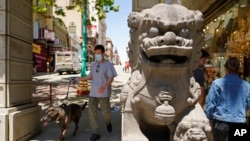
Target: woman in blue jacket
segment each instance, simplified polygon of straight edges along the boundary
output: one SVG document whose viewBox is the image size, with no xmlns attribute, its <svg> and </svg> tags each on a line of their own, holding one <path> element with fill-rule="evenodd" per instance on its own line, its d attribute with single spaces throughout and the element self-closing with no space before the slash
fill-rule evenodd
<svg viewBox="0 0 250 141">
<path fill-rule="evenodd" d="M 246 122 L 246 112 L 250 107 L 250 84 L 247 82 L 239 78 L 237 74 L 240 64 L 238 59 L 234 58 L 231 58 L 226 61 L 225 68 L 226 72 L 226 76 L 218 79 L 213 82 L 210 88 L 206 101 L 205 112 L 207 116 L 211 121 L 213 127 L 213 131 L 214 141 L 225 141 L 227 137 L 229 141 L 231 140 L 229 135 L 230 127 L 237 126 Z"/>
</svg>

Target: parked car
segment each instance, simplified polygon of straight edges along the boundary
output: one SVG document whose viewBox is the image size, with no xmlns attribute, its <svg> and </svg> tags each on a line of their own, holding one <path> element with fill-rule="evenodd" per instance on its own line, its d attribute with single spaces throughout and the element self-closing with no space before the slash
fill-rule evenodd
<svg viewBox="0 0 250 141">
<path fill-rule="evenodd" d="M 56 51 L 55 54 L 55 72 L 58 72 L 60 76 L 63 72 L 72 73 L 70 72 L 76 73 L 80 73 L 81 71 L 81 60 L 80 56 L 78 52 L 69 51 L 65 52 Z"/>
</svg>

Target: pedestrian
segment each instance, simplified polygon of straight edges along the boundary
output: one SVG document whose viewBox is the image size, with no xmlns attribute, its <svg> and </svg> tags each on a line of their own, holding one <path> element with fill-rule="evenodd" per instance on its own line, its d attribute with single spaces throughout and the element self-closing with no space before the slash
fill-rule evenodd
<svg viewBox="0 0 250 141">
<path fill-rule="evenodd" d="M 238 59 L 234 58 L 229 58 L 226 62 L 225 66 L 226 76 L 222 78 L 217 79 L 213 82 L 211 86 L 206 100 L 205 111 L 206 115 L 212 124 L 214 141 L 225 141 L 228 136 L 228 140 L 228 141 L 232 141 L 232 138 L 228 135 L 232 132 L 229 130 L 235 128 L 233 127 L 238 127 L 242 125 L 246 122 L 246 112 L 250 107 L 250 84 L 246 81 L 242 80 L 237 74 L 240 64 Z"/>
<path fill-rule="evenodd" d="M 202 49 L 201 52 L 202 54 L 199 61 L 199 65 L 198 68 L 193 71 L 193 74 L 196 81 L 200 86 L 201 90 L 201 94 L 198 103 L 199 101 L 199 103 L 203 108 L 205 101 L 205 96 L 206 98 L 204 87 L 205 79 L 204 70 L 204 66 L 208 57 L 209 57 L 209 53 L 205 50 Z"/>
<path fill-rule="evenodd" d="M 129 72 L 129 68 L 130 66 L 129 62 L 125 62 L 125 68 L 126 72 Z"/>
<path fill-rule="evenodd" d="M 111 83 L 113 82 L 113 78 L 118 75 L 117 74 L 113 65 L 113 64 L 108 61 L 105 60 L 104 57 L 105 50 L 103 45 L 96 45 L 94 49 L 96 62 L 92 64 L 90 72 L 88 76 L 77 79 L 80 81 L 92 80 L 91 84 L 91 88 L 89 96 L 89 107 L 88 105 L 89 120 L 93 133 L 91 137 L 90 136 L 89 141 L 95 141 L 99 139 L 100 139 L 100 134 L 97 116 L 98 106 L 99 105 L 100 105 L 102 113 L 106 123 L 107 131 L 112 133 L 111 114 L 110 102 L 111 90 Z"/>
</svg>

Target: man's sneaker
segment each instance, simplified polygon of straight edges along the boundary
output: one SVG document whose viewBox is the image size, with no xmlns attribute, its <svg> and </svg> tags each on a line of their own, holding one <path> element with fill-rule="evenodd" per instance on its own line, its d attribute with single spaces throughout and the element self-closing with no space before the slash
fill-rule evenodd
<svg viewBox="0 0 250 141">
<path fill-rule="evenodd" d="M 107 130 L 108 132 L 112 132 L 112 124 L 110 123 L 108 124 L 107 125 Z"/>
<path fill-rule="evenodd" d="M 99 139 L 100 139 L 100 134 L 94 134 L 96 133 L 92 134 L 92 135 L 89 139 L 88 141 L 95 141 Z"/>
</svg>

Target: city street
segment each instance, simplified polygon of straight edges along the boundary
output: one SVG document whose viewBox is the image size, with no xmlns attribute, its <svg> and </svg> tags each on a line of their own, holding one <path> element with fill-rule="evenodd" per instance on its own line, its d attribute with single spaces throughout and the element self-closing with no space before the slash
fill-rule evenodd
<svg viewBox="0 0 250 141">
<path fill-rule="evenodd" d="M 106 86 L 111 81 L 102 82 L 103 78 L 107 79 L 112 73 L 109 63 L 92 65 L 93 62 L 101 62 L 105 60 L 113 64 L 117 72 L 118 76 L 114 78 L 110 99 L 112 132 L 108 132 L 102 111 L 107 104 L 103 104 L 94 110 L 97 110 L 101 138 L 97 141 L 136 141 L 147 140 L 154 141 L 177 140 L 206 140 L 211 141 L 209 134 L 215 134 L 214 138 L 223 138 L 229 135 L 226 140 L 243 141 L 245 132 L 250 135 L 250 110 L 249 106 L 250 80 L 250 0 L 134 0 L 128 1 L 122 0 L 0 0 L 0 141 L 55 141 L 59 139 L 61 132 L 60 126 L 65 126 L 64 119 L 68 120 L 69 116 L 78 122 L 78 116 L 71 113 L 80 113 L 78 105 L 70 106 L 65 106 L 73 103 L 81 106 L 89 101 L 81 115 L 78 131 L 75 137 L 73 133 L 75 126 L 73 122 L 69 126 L 64 141 L 88 141 L 93 131 L 90 126 L 90 121 L 96 116 L 90 112 L 94 103 L 87 93 L 92 83 L 101 86 L 96 88 L 92 86 L 93 92 L 99 92 L 106 96 Z M 81 70 L 92 69 L 97 80 L 78 82 Z M 58 108 L 50 112 L 56 121 L 45 124 L 40 121 L 50 106 Z M 242 125 L 246 118 L 248 129 L 240 126 L 236 131 L 242 133 L 237 137 L 232 126 L 237 125 Z M 131 66 L 135 69 L 128 86 L 124 87 L 131 75 Z M 122 108 L 120 98 L 127 100 L 124 109 Z M 209 122 L 214 123 L 216 128 L 210 127 Z M 239 139 L 230 139 L 231 134 L 238 138 Z M 223 128 L 223 134 L 216 132 Z M 225 126 L 228 132 L 224 132 Z"/>
<path fill-rule="evenodd" d="M 105 123 L 102 117 L 101 112 L 98 113 L 100 118 L 99 119 L 101 137 L 100 141 L 117 141 L 121 140 L 121 130 L 120 95 L 121 89 L 127 81 L 129 77 L 130 73 L 122 73 L 122 66 L 115 66 L 118 76 L 114 80 L 112 84 L 112 90 L 111 103 L 112 111 L 111 115 L 113 127 L 113 132 L 108 134 Z M 85 96 L 76 96 L 76 89 L 77 85 L 70 85 L 69 90 L 69 98 L 65 99 L 68 87 L 68 83 L 70 78 L 75 77 L 79 77 L 79 74 L 67 74 L 61 75 L 54 73 L 50 74 L 35 74 L 32 80 L 36 83 L 52 83 L 53 105 L 57 106 L 63 103 L 75 103 L 82 104 L 89 99 Z M 74 128 L 74 124 L 71 124 L 64 141 L 86 141 L 92 134 L 88 118 L 88 109 L 85 109 L 82 113 L 82 118 L 81 118 L 78 132 L 76 136 L 73 136 L 72 133 Z M 60 129 L 56 123 L 52 123 L 44 127 L 41 122 L 41 132 L 37 135 L 32 138 L 31 141 L 52 141 L 57 140 L 60 134 Z M 33 87 L 33 91 L 34 102 L 42 99 L 48 97 L 49 93 L 49 85 L 36 85 Z M 41 101 L 37 103 L 42 106 L 43 112 L 48 108 L 49 104 L 48 100 L 44 101 Z"/>
</svg>

